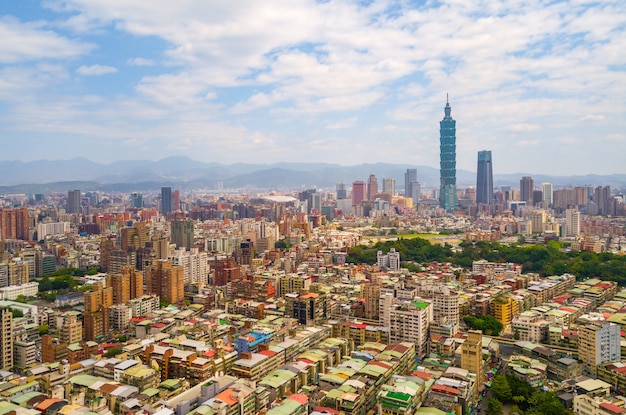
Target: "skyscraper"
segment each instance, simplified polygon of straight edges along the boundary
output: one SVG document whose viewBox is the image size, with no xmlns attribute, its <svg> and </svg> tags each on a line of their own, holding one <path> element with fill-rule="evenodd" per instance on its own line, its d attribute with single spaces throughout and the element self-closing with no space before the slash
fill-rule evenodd
<svg viewBox="0 0 626 415">
<path fill-rule="evenodd" d="M 175 220 L 171 222 L 171 236 L 170 238 L 171 242 L 175 244 L 177 248 L 184 248 L 188 250 L 193 247 L 194 243 L 194 222 L 190 220 Z"/>
<path fill-rule="evenodd" d="M 395 179 L 393 178 L 384 178 L 383 181 L 383 193 L 386 193 L 390 195 L 390 196 L 394 196 L 395 194 Z"/>
<path fill-rule="evenodd" d="M 365 182 L 361 181 L 354 181 L 352 187 L 352 205 L 355 206 L 361 205 L 366 196 L 366 186 Z"/>
<path fill-rule="evenodd" d="M 476 204 L 487 204 L 491 205 L 493 202 L 493 184 L 492 161 L 492 155 L 491 151 L 479 151 L 478 154 L 477 177 L 476 188 Z"/>
<path fill-rule="evenodd" d="M 541 184 L 542 189 L 542 193 L 543 201 L 542 199 L 543 207 L 546 209 L 553 205 L 553 187 L 552 183 L 545 182 Z"/>
<path fill-rule="evenodd" d="M 456 122 L 451 116 L 451 107 L 447 101 L 444 111 L 444 117 L 440 122 L 440 192 L 439 196 L 440 206 L 447 211 L 455 210 L 458 206 L 456 186 Z"/>
<path fill-rule="evenodd" d="M 371 173 L 368 180 L 367 187 L 367 200 L 372 201 L 374 200 L 376 194 L 378 194 L 378 181 L 374 173 Z"/>
<path fill-rule="evenodd" d="M 341 182 L 336 184 L 336 199 L 338 200 L 342 200 L 347 198 L 347 191 L 343 182 Z"/>
<path fill-rule="evenodd" d="M 81 213 L 81 190 L 68 190 L 67 208 L 66 211 L 68 213 Z"/>
<path fill-rule="evenodd" d="M 533 198 L 534 184 L 533 178 L 529 176 L 524 176 L 520 181 L 520 200 L 525 201 L 528 205 L 532 205 Z"/>
<path fill-rule="evenodd" d="M 404 192 L 405 197 L 411 198 L 413 193 L 412 192 L 412 188 L 411 190 L 412 183 L 417 182 L 417 169 L 407 169 L 406 173 L 405 174 L 405 194 Z"/>
<path fill-rule="evenodd" d="M 172 210 L 172 194 L 171 187 L 167 186 L 168 187 L 162 187 L 161 190 L 161 213 L 164 214 L 170 213 Z"/>
<path fill-rule="evenodd" d="M 131 207 L 134 208 L 142 208 L 143 206 L 143 197 L 141 193 L 137 192 L 133 192 L 131 195 Z"/>
</svg>

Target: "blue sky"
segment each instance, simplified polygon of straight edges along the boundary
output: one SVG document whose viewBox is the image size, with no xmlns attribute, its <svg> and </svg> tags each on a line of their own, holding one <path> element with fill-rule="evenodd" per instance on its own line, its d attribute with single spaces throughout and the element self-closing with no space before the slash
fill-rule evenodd
<svg viewBox="0 0 626 415">
<path fill-rule="evenodd" d="M 158 159 L 173 155 L 186 155 L 200 161 L 273 163 L 282 161 L 351 164 L 383 162 L 438 166 L 438 125 L 449 92 L 453 116 L 457 121 L 457 167 L 475 171 L 478 150 L 493 150 L 494 173 L 601 174 L 626 173 L 626 4 L 623 0 L 523 1 L 344 1 L 70 0 L 2 1 L 0 12 L 0 131 L 3 160 L 69 159 L 78 156 L 105 163 L 123 159 Z"/>
</svg>

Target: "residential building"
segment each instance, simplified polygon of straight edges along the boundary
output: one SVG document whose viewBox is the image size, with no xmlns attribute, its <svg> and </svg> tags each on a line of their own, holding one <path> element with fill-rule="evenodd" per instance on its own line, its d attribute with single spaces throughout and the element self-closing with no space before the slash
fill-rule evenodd
<svg viewBox="0 0 626 415">
<path fill-rule="evenodd" d="M 601 322 L 584 325 L 578 328 L 579 338 L 579 357 L 583 364 L 585 373 L 595 376 L 597 376 L 597 367 L 603 363 L 616 362 L 621 359 L 620 336 L 620 326 L 613 323 Z"/>
<path fill-rule="evenodd" d="M 548 182 L 545 182 L 541 184 L 542 194 L 542 199 L 543 197 L 542 204 L 544 209 L 548 209 L 548 208 L 552 207 L 554 201 L 553 198 L 553 184 Z"/>
<path fill-rule="evenodd" d="M 189 251 L 194 245 L 194 222 L 190 220 L 184 219 L 182 220 L 173 220 L 171 223 L 171 240 L 176 246 L 176 248 L 183 248 Z"/>
<path fill-rule="evenodd" d="M 157 294 L 161 299 L 173 304 L 178 303 L 184 300 L 184 269 L 180 266 L 173 265 L 171 261 L 163 260 L 156 260 L 146 269 L 145 273 L 146 291 L 150 294 Z"/>
<path fill-rule="evenodd" d="M 11 309 L 4 307 L 6 308 L 0 308 L 0 370 L 6 371 L 10 371 L 13 366 L 13 325 L 13 315 Z"/>
</svg>

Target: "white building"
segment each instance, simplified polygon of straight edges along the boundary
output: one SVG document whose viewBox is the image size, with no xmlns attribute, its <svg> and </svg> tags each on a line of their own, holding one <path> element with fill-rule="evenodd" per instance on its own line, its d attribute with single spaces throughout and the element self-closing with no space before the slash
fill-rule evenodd
<svg viewBox="0 0 626 415">
<path fill-rule="evenodd" d="M 391 248 L 388 254 L 383 254 L 381 250 L 377 252 L 377 264 L 380 268 L 384 268 L 395 271 L 400 270 L 400 253 L 393 248 Z"/>
<path fill-rule="evenodd" d="M 525 311 L 514 317 L 512 321 L 512 327 L 515 338 L 523 341 L 527 341 L 535 343 L 541 343 L 545 341 L 548 335 L 549 322 L 543 318 L 543 317 L 539 312 L 532 310 L 528 311 Z"/>
<path fill-rule="evenodd" d="M 409 302 L 401 302 L 395 301 L 392 295 L 386 294 L 381 300 L 382 305 L 380 318 L 386 328 L 387 326 L 390 332 L 389 337 L 391 343 L 406 341 L 412 342 L 416 344 L 416 356 L 421 357 L 425 356 L 427 351 L 427 343 L 430 323 L 433 318 L 433 306 L 431 301 L 417 298 Z"/>
<path fill-rule="evenodd" d="M 0 300 L 15 300 L 18 296 L 22 295 L 26 297 L 33 297 L 37 295 L 39 283 L 37 282 L 29 282 L 29 283 L 18 285 L 13 285 L 5 287 L 0 288 Z"/>
<path fill-rule="evenodd" d="M 70 232 L 70 222 L 54 222 L 52 223 L 39 223 L 37 227 L 37 236 L 38 240 L 44 240 L 48 236 L 63 235 Z"/>
<path fill-rule="evenodd" d="M 553 187 L 552 183 L 545 182 L 541 184 L 542 194 L 542 198 L 543 208 L 547 209 L 548 208 L 553 204 Z"/>
<path fill-rule="evenodd" d="M 580 235 L 580 212 L 576 209 L 567 209 L 566 212 L 565 235 L 563 236 L 570 237 L 576 237 Z"/>
<path fill-rule="evenodd" d="M 160 296 L 153 294 L 151 295 L 145 295 L 139 298 L 133 299 L 127 303 L 131 310 L 132 317 L 136 317 L 144 315 L 149 313 L 160 308 Z"/>
<path fill-rule="evenodd" d="M 182 266 L 184 270 L 184 280 L 185 284 L 194 283 L 201 283 L 205 285 L 208 283 L 209 268 L 208 261 L 208 256 L 206 252 L 200 252 L 196 247 L 188 251 L 183 248 L 181 249 L 177 249 L 171 257 L 172 264 Z"/>
</svg>

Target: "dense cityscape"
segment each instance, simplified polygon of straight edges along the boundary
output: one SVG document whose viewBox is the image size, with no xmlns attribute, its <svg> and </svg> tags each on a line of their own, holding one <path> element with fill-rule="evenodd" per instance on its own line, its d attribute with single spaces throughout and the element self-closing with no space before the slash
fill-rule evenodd
<svg viewBox="0 0 626 415">
<path fill-rule="evenodd" d="M 626 414 L 626 361 L 621 361 L 626 342 L 626 212 L 624 192 L 601 183 L 562 188 L 521 176 L 518 188 L 494 186 L 491 150 L 477 150 L 476 186 L 456 188 L 456 124 L 448 101 L 440 125 L 440 187 L 422 187 L 418 168 L 407 169 L 403 183 L 371 175 L 331 189 L 312 188 L 281 192 L 259 192 L 217 188 L 180 191 L 167 185 L 153 191 L 124 193 L 72 188 L 63 193 L 5 194 L 0 199 L 0 414 L 196 415 L 251 414 L 283 415 L 448 414 Z"/>
</svg>

